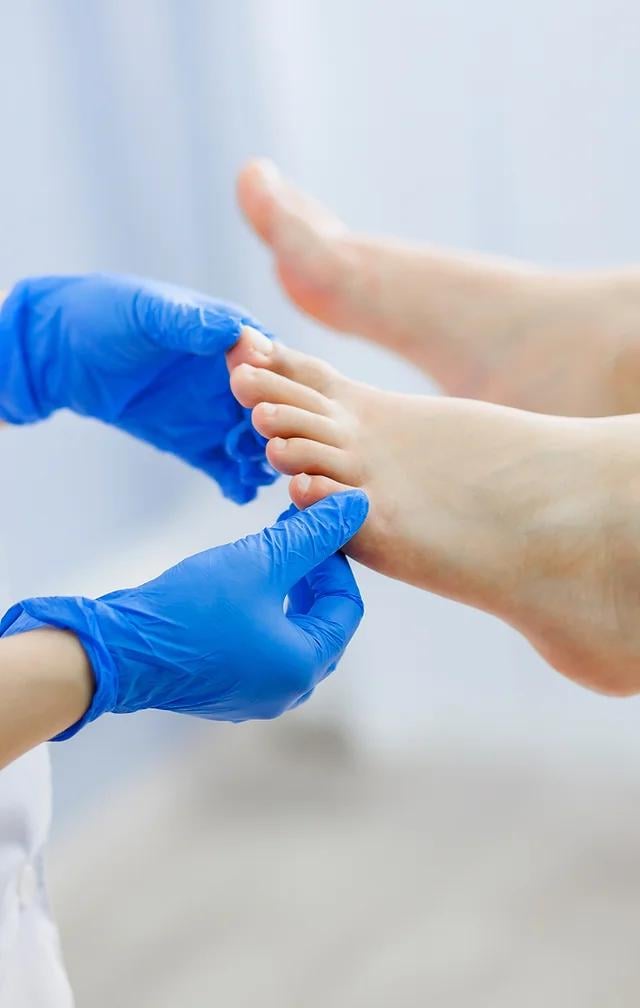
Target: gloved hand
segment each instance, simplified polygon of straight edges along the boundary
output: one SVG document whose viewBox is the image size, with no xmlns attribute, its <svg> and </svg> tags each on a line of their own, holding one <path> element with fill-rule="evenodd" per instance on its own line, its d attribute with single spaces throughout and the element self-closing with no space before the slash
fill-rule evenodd
<svg viewBox="0 0 640 1008">
<path fill-rule="evenodd" d="M 306 698 L 318 682 L 333 670 L 359 624 L 363 610 L 361 597 L 345 556 L 337 552 L 360 528 L 368 510 L 367 496 L 357 489 L 327 498 L 303 512 L 294 512 L 260 533 L 192 556 L 141 587 L 111 593 L 97 600 L 75 597 L 33 598 L 12 606 L 0 624 L 0 637 L 48 625 L 71 630 L 78 636 L 91 662 L 95 681 L 93 701 L 82 719 L 56 738 L 65 739 L 105 712 L 127 713 L 146 708 L 160 708 L 216 720 L 240 721 L 275 717 Z M 290 606 L 286 614 L 282 603 L 291 592 Z"/>
<path fill-rule="evenodd" d="M 0 310 L 0 419 L 19 424 L 40 420 L 63 406 L 111 424 L 185 460 L 215 478 L 225 495 L 242 504 L 255 496 L 257 486 L 273 482 L 277 475 L 265 460 L 264 442 L 251 427 L 248 411 L 239 406 L 230 391 L 224 352 L 236 342 L 242 324 L 256 325 L 240 308 L 186 290 L 134 278 L 98 275 L 25 279 L 15 286 Z"/>
</svg>

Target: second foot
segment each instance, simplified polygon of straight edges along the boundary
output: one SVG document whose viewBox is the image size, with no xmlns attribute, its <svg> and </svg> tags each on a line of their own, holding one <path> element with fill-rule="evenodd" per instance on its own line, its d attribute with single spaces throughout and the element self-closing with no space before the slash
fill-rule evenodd
<svg viewBox="0 0 640 1008">
<path fill-rule="evenodd" d="M 603 416 L 640 411 L 640 275 L 636 269 L 624 273 L 564 274 L 538 270 L 522 264 L 355 234 L 320 204 L 290 184 L 269 162 L 258 161 L 248 164 L 237 181 L 240 204 L 253 227 L 273 252 L 280 282 L 298 307 L 336 329 L 359 334 L 400 354 L 434 378 L 448 395 L 479 399 L 529 410 L 567 416 Z"/>
</svg>

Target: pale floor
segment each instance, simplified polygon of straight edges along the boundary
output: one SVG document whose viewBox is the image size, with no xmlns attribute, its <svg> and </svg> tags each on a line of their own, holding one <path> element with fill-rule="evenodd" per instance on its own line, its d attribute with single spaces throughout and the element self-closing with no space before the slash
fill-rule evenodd
<svg viewBox="0 0 640 1008">
<path fill-rule="evenodd" d="M 58 845 L 51 864 L 54 895 L 79 1008 L 197 1008 L 221 1004 L 228 1008 L 413 1008 L 417 1006 L 517 1008 L 636 1008 L 640 1000 L 640 784 L 631 773 L 626 783 L 580 767 L 559 777 L 552 767 L 526 770 L 498 758 L 430 756 L 418 761 L 385 765 L 352 753 L 336 731 L 283 724 L 217 730 L 173 767 L 121 799 L 120 808 L 96 813 L 82 833 Z"/>
</svg>

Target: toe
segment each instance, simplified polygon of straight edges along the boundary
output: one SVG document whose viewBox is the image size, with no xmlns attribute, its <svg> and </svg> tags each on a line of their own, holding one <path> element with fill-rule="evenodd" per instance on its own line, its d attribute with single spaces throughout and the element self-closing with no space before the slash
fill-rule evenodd
<svg viewBox="0 0 640 1008">
<path fill-rule="evenodd" d="M 315 390 L 296 383 L 283 376 L 262 368 L 257 368 L 247 364 L 241 364 L 232 371 L 230 378 L 230 385 L 236 399 L 245 407 L 252 408 L 261 403 L 271 403 L 289 405 L 318 414 L 328 416 L 333 412 L 331 402 L 324 396 Z"/>
<path fill-rule="evenodd" d="M 277 211 L 277 202 L 274 197 L 280 181 L 280 175 L 273 162 L 265 158 L 258 158 L 250 161 L 243 167 L 238 176 L 236 186 L 238 203 L 250 224 L 261 239 L 266 243 L 271 243 L 274 219 Z"/>
<path fill-rule="evenodd" d="M 297 382 L 324 394 L 329 395 L 333 392 L 341 377 L 337 371 L 324 361 L 291 348 L 275 340 L 268 367 L 293 381 Z"/>
<path fill-rule="evenodd" d="M 338 329 L 357 327 L 362 308 L 368 307 L 368 283 L 363 290 L 363 271 L 358 243 L 338 217 L 317 201 L 295 187 L 282 177 L 273 163 L 263 160 L 255 160 L 246 165 L 238 177 L 237 192 L 239 203 L 250 224 L 275 254 L 278 276 L 289 296 L 307 313 Z M 367 295 L 364 306 L 362 302 L 363 295 Z"/>
<path fill-rule="evenodd" d="M 249 326 L 243 326 L 238 340 L 226 355 L 227 366 L 230 372 L 236 367 L 245 362 L 254 366 L 268 366 L 273 350 L 273 341 L 258 330 Z"/>
<path fill-rule="evenodd" d="M 350 487 L 324 476 L 318 475 L 310 475 L 305 473 L 296 476 L 291 480 L 289 489 L 292 502 L 301 510 L 306 508 L 330 495 L 350 489 Z"/>
<path fill-rule="evenodd" d="M 257 329 L 244 325 L 238 341 L 226 355 L 227 363 L 230 372 L 236 367 L 245 363 L 268 369 L 303 385 L 324 393 L 330 392 L 340 378 L 339 374 L 324 361 L 292 349 L 278 341 L 272 341 Z"/>
<path fill-rule="evenodd" d="M 237 181 L 237 193 L 238 201 L 247 219 L 258 235 L 276 251 L 281 251 L 281 246 L 304 246 L 310 235 L 324 236 L 343 233 L 344 224 L 332 213 L 317 201 L 295 187 L 281 175 L 274 163 L 268 159 L 258 158 L 247 163 L 239 174 Z"/>
<path fill-rule="evenodd" d="M 294 437 L 304 438 L 339 447 L 344 447 L 346 440 L 344 428 L 337 423 L 335 419 L 289 405 L 261 402 L 253 409 L 252 420 L 254 427 L 260 434 L 269 439 L 276 437 L 288 439 Z"/>
<path fill-rule="evenodd" d="M 349 452 L 342 449 L 303 438 L 275 438 L 268 443 L 266 451 L 267 457 L 272 466 L 282 473 L 289 475 L 304 473 L 312 475 L 323 475 L 347 485 L 358 486 L 361 481 L 361 468 L 356 457 Z"/>
</svg>

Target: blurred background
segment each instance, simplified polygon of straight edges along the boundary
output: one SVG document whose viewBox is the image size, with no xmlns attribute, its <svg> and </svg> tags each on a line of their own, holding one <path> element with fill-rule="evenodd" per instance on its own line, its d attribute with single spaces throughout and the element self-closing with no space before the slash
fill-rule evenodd
<svg viewBox="0 0 640 1008">
<path fill-rule="evenodd" d="M 487 617 L 360 570 L 368 616 L 341 667 L 305 708 L 267 726 L 217 726 L 160 714 L 104 719 L 65 745 L 52 746 L 55 821 L 49 876 L 79 1006 L 266 1008 L 464 1006 L 637 1006 L 640 995 L 640 702 L 600 699 L 558 678 L 515 633 Z M 25 0 L 1 4 L 0 71 L 4 93 L 0 265 L 2 287 L 29 272 L 103 270 L 147 274 L 240 301 L 284 339 L 324 356 L 355 377 L 403 391 L 435 392 L 417 373 L 385 353 L 306 321 L 287 304 L 234 204 L 234 174 L 248 155 L 265 154 L 357 228 L 569 266 L 599 266 L 633 261 L 638 247 L 640 8 L 631 0 L 484 0 L 397 0 L 393 4 L 356 0 Z M 62 415 L 43 426 L 2 433 L 2 601 L 51 592 L 99 593 L 150 577 L 185 555 L 263 526 L 287 500 L 283 482 L 243 509 L 233 508 L 201 474 L 97 424 Z"/>
</svg>

